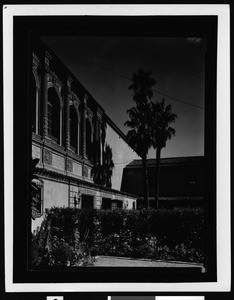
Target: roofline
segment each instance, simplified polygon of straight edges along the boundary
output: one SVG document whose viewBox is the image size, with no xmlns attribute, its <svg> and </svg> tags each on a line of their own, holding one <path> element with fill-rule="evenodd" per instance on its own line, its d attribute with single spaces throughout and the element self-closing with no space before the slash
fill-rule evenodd
<svg viewBox="0 0 234 300">
<path fill-rule="evenodd" d="M 119 128 L 110 118 L 106 113 L 105 116 L 108 124 L 119 134 L 119 137 L 120 135 L 122 139 L 130 146 L 132 150 L 136 152 L 137 156 L 138 155 L 136 151 L 132 145 L 130 143 L 127 137 Z"/>
<path fill-rule="evenodd" d="M 36 36 L 36 39 L 40 41 L 39 42 L 43 44 L 43 45 L 46 49 L 45 50 L 49 52 L 53 57 L 66 71 L 71 78 L 84 89 L 85 93 L 89 96 L 88 97 L 92 99 L 103 112 L 104 114 L 105 112 L 105 110 L 104 109 L 90 93 L 71 71 L 65 64 L 49 46 L 42 40 L 40 36 Z M 35 39 L 35 36 L 34 37 Z"/>
<path fill-rule="evenodd" d="M 160 161 L 162 162 L 164 160 L 182 159 L 190 159 L 195 158 L 201 161 L 206 157 L 204 156 L 185 156 L 181 157 L 169 157 L 161 158 Z M 136 167 L 141 166 L 142 159 L 134 159 L 133 161 L 128 164 L 125 168 L 132 168 Z M 150 158 L 148 159 L 147 160 L 147 164 L 148 166 L 153 165 L 155 165 L 156 161 L 156 159 L 154 158 Z M 137 164 L 131 164 L 134 162 L 140 162 Z M 180 162 L 177 162 L 173 164 L 175 165 L 176 164 L 180 164 Z M 187 161 L 191 163 L 195 161 Z M 150 163 L 149 162 L 150 160 L 154 162 Z"/>
<path fill-rule="evenodd" d="M 39 175 L 51 177 L 55 179 L 59 179 L 70 182 L 74 182 L 78 184 L 82 184 L 82 185 L 95 188 L 100 190 L 100 189 L 105 191 L 114 193 L 128 196 L 132 198 L 138 198 L 138 196 L 132 194 L 127 192 L 121 191 L 100 185 L 87 181 L 77 178 L 63 174 L 53 171 L 48 170 L 43 168 L 38 168 L 38 166 L 35 170 L 35 174 L 41 176 Z"/>
<path fill-rule="evenodd" d="M 131 148 L 131 149 L 137 153 L 135 149 L 130 145 L 129 141 L 126 136 L 119 128 L 110 118 L 106 113 L 105 110 L 98 102 L 83 85 L 77 78 L 68 68 L 64 63 L 49 46 L 38 36 L 37 37 L 37 38 L 44 46 L 53 56 L 66 70 L 69 76 L 70 76 L 83 88 L 85 92 L 95 103 L 102 111 L 105 116 L 106 119 L 108 124 L 112 127 Z"/>
</svg>

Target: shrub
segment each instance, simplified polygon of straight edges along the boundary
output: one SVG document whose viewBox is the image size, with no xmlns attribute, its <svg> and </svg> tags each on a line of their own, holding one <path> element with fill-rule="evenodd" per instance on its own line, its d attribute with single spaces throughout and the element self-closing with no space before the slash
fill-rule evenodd
<svg viewBox="0 0 234 300">
<path fill-rule="evenodd" d="M 77 266 L 91 264 L 95 255 L 104 255 L 125 256 L 137 258 L 148 258 L 162 260 L 177 260 L 195 262 L 202 262 L 204 258 L 204 218 L 203 209 L 199 208 L 187 208 L 165 209 L 144 209 L 139 211 L 135 210 L 116 210 L 112 211 L 104 210 L 93 210 L 89 211 L 70 208 L 53 208 L 47 212 L 47 214 L 39 232 L 32 239 L 32 262 L 33 266 L 42 265 Z"/>
</svg>

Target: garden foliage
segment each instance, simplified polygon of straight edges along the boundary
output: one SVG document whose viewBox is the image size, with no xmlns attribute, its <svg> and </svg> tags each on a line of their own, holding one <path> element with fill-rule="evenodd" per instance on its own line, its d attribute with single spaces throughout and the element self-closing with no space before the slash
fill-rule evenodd
<svg viewBox="0 0 234 300">
<path fill-rule="evenodd" d="M 33 236 L 32 243 L 32 264 L 39 266 L 84 266 L 91 265 L 96 255 L 106 255 L 121 256 L 137 258 L 148 258 L 158 260 L 171 260 L 195 262 L 203 262 L 204 258 L 204 210 L 200 208 L 152 209 L 134 210 L 81 210 L 69 208 L 51 208 L 47 213 L 40 230 Z"/>
</svg>

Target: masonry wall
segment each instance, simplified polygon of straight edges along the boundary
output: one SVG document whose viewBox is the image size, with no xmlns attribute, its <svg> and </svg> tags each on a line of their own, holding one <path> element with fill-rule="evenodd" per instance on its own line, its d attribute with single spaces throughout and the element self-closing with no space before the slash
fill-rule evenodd
<svg viewBox="0 0 234 300">
<path fill-rule="evenodd" d="M 107 123 L 106 134 L 106 142 L 112 149 L 113 158 L 114 166 L 112 180 L 112 188 L 115 189 L 120 190 L 121 188 L 121 183 L 123 174 L 123 170 L 127 164 L 129 164 L 132 160 L 137 159 L 139 159 L 139 157 L 132 149 L 114 129 L 108 124 Z"/>
</svg>

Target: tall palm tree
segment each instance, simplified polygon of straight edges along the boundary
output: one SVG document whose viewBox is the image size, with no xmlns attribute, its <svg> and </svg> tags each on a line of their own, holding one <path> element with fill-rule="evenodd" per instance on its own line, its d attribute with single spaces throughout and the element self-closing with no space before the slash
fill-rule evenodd
<svg viewBox="0 0 234 300">
<path fill-rule="evenodd" d="M 155 199 L 156 207 L 159 208 L 159 184 L 160 168 L 160 164 L 161 152 L 162 148 L 166 147 L 166 143 L 171 137 L 175 135 L 175 129 L 169 126 L 172 123 L 174 123 L 177 116 L 176 114 L 172 113 L 171 106 L 170 104 L 165 107 L 164 99 L 160 102 L 155 103 L 151 102 L 151 116 L 150 118 L 152 134 L 152 144 L 156 152 L 156 174 L 155 195 Z"/>
<path fill-rule="evenodd" d="M 104 183 L 106 187 L 112 187 L 111 179 L 113 172 L 114 165 L 112 157 L 112 150 L 110 146 L 108 145 L 107 144 L 104 152 L 103 155 L 103 165 L 104 179 Z"/>
<path fill-rule="evenodd" d="M 151 71 L 146 71 L 139 69 L 137 73 L 133 73 L 132 82 L 128 89 L 132 91 L 133 99 L 136 104 L 137 105 L 127 110 L 130 120 L 126 121 L 125 125 L 131 128 L 127 133 L 127 137 L 130 143 L 135 149 L 138 154 L 142 159 L 143 177 L 143 182 L 144 204 L 149 207 L 148 186 L 147 163 L 147 154 L 149 149 L 151 145 L 151 134 L 149 125 L 150 109 L 149 99 L 151 99 L 153 95 L 153 91 L 152 88 L 156 81 L 151 77 Z"/>
</svg>

